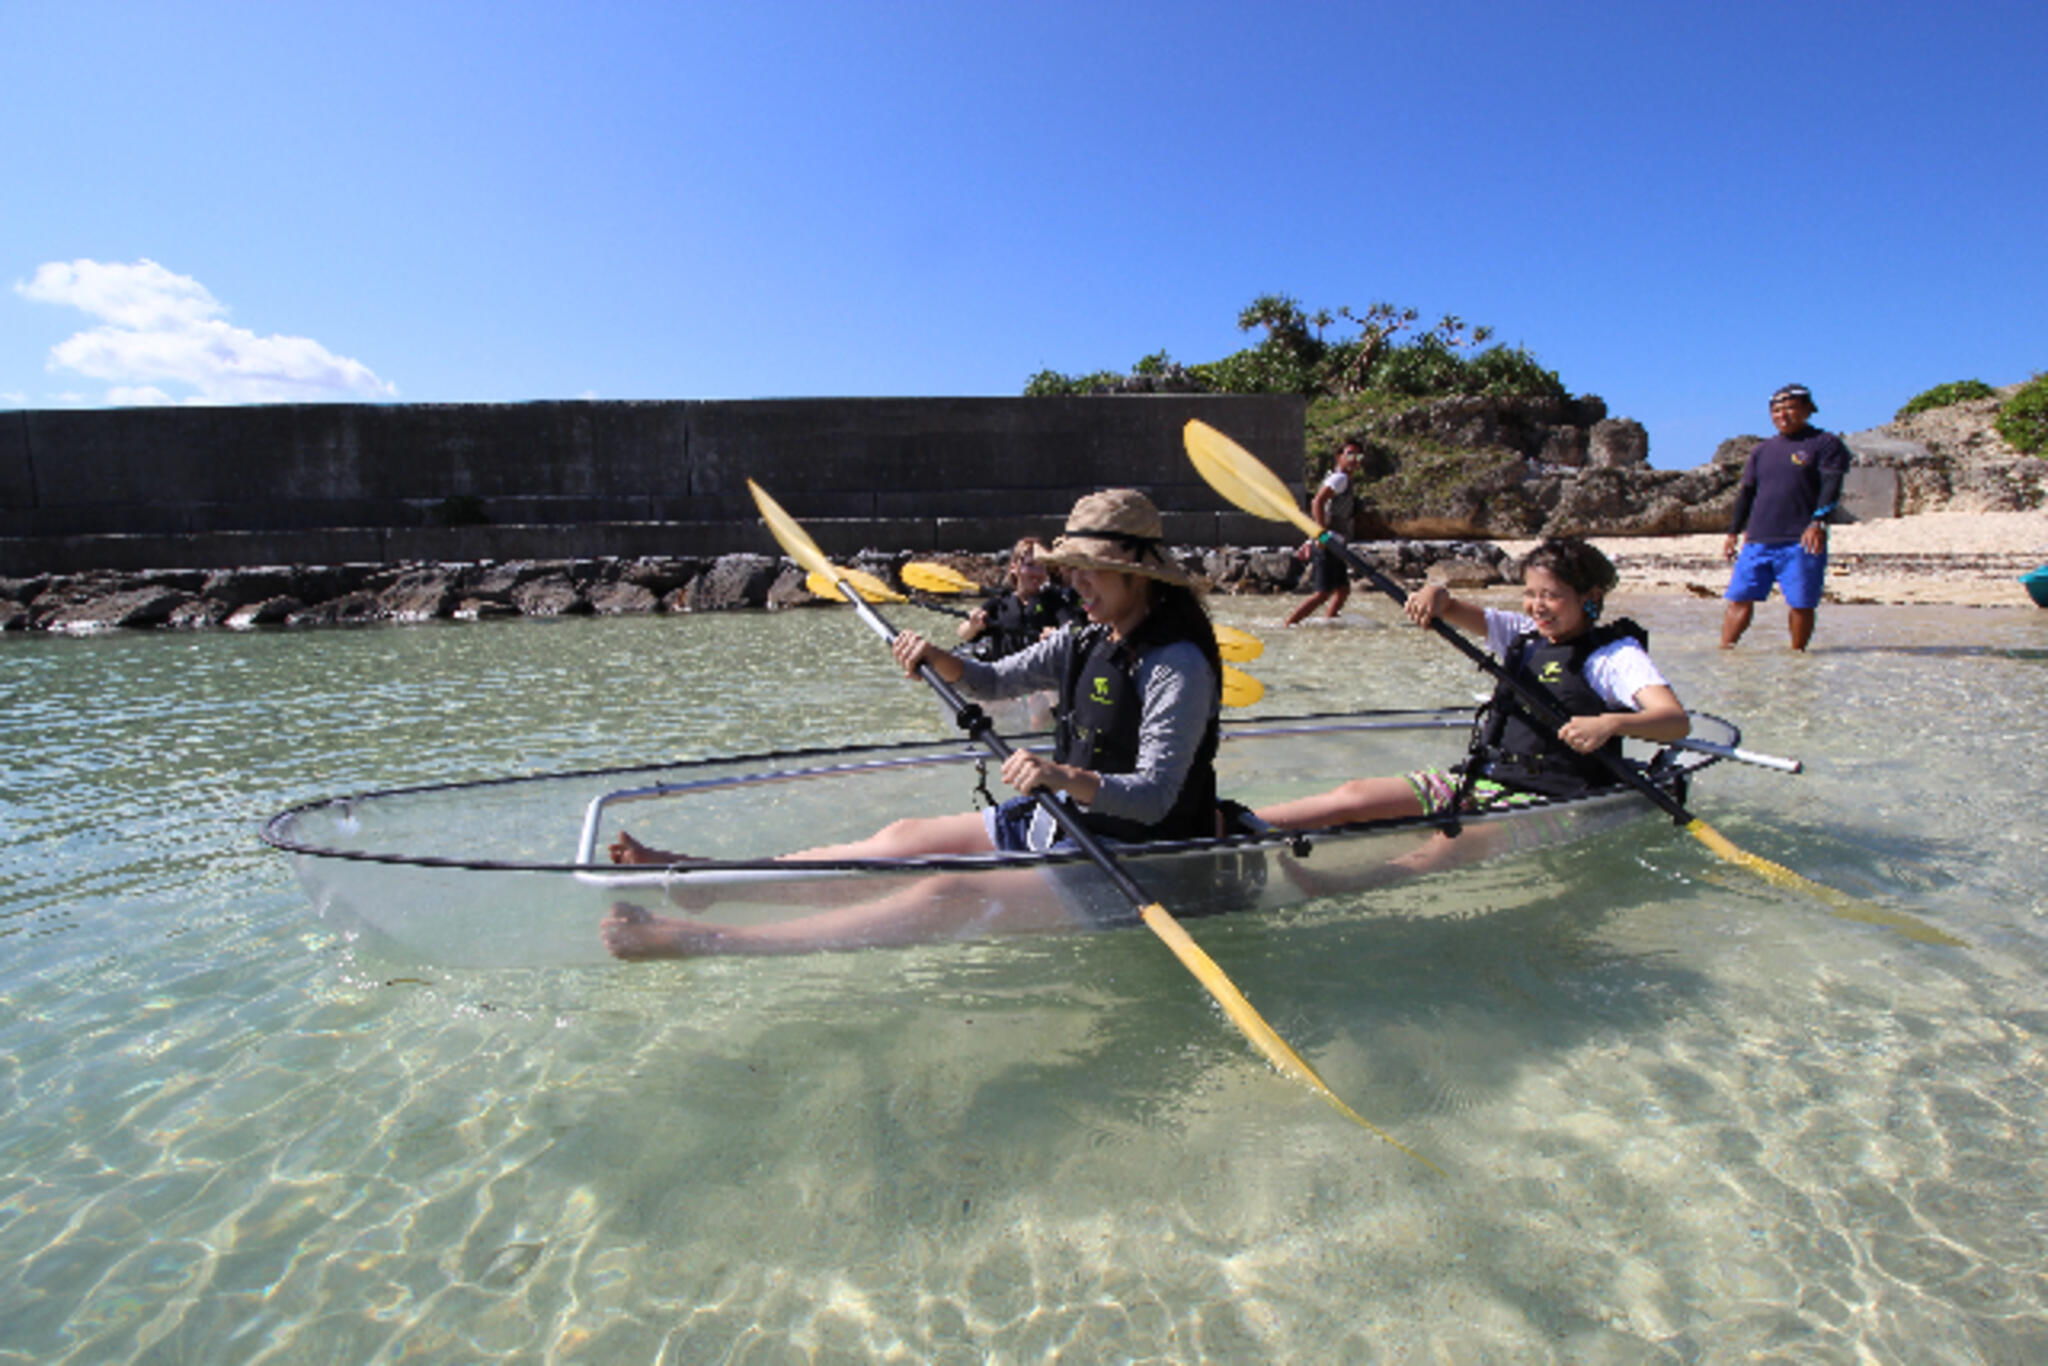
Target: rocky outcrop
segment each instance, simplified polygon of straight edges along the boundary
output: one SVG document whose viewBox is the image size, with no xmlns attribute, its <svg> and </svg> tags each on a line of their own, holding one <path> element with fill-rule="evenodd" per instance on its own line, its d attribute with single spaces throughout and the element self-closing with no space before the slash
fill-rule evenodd
<svg viewBox="0 0 2048 1366">
<path fill-rule="evenodd" d="M 1666 534 L 1724 528 L 1740 469 L 1711 465 L 1692 472 L 1649 468 L 1649 434 L 1632 419 L 1609 417 L 1604 400 L 1592 395 L 1572 399 L 1505 399 L 1462 397 L 1427 403 L 1369 419 L 1354 433 L 1367 449 L 1361 490 L 1366 508 L 1353 533 L 1428 539 L 1586 534 Z"/>
<path fill-rule="evenodd" d="M 1994 426 L 1999 407 L 2019 386 L 1997 390 L 1995 397 L 1968 401 L 1913 414 L 1880 427 L 1846 437 L 1860 465 L 1892 470 L 1898 478 L 1898 511 L 1901 515 L 1939 511 L 2028 511 L 2048 506 L 2048 460 L 2023 454 L 2002 440 Z"/>
</svg>

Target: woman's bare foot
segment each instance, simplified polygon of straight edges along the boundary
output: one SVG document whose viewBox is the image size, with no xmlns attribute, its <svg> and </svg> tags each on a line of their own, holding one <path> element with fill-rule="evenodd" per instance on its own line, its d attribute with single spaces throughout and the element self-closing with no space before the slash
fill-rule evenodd
<svg viewBox="0 0 2048 1366">
<path fill-rule="evenodd" d="M 606 848 L 613 863 L 624 865 L 651 865 L 662 866 L 703 861 L 690 856 L 655 849 L 642 843 L 622 829 L 616 840 Z"/>
<path fill-rule="evenodd" d="M 636 904 L 622 901 L 613 904 L 609 915 L 601 922 L 600 932 L 607 951 L 615 957 L 628 960 L 686 957 L 710 951 L 721 936 L 718 930 L 685 919 L 657 916 Z"/>
</svg>

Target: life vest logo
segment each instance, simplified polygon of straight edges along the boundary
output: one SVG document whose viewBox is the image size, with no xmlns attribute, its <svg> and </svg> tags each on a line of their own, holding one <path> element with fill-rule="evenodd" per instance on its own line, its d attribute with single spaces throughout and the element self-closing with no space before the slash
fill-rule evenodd
<svg viewBox="0 0 2048 1366">
<path fill-rule="evenodd" d="M 1091 692 L 1091 700 L 1097 704 L 1108 705 L 1112 699 L 1110 691 L 1110 679 L 1106 676 L 1096 676 L 1092 679 Z"/>
<path fill-rule="evenodd" d="M 1561 681 L 1563 674 L 1563 666 L 1561 661 L 1555 660 L 1545 661 L 1538 672 L 1538 681 L 1548 685 Z"/>
<path fill-rule="evenodd" d="M 1790 453 L 1790 461 L 1796 466 L 1803 466 L 1810 457 L 1810 453 L 1802 450 L 1796 450 Z"/>
</svg>

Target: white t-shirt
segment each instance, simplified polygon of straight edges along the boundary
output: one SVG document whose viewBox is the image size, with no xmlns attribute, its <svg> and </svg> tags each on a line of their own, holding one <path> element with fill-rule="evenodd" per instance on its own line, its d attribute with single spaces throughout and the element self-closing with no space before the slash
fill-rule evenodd
<svg viewBox="0 0 2048 1366">
<path fill-rule="evenodd" d="M 1615 710 L 1642 710 L 1636 699 L 1644 689 L 1653 686 L 1670 686 L 1645 650 L 1633 638 L 1623 637 L 1591 653 L 1585 661 L 1584 676 L 1599 696 Z M 1522 614 L 1486 607 L 1487 647 L 1497 658 L 1505 660 L 1510 645 L 1517 636 L 1535 629 L 1532 619 Z"/>
</svg>

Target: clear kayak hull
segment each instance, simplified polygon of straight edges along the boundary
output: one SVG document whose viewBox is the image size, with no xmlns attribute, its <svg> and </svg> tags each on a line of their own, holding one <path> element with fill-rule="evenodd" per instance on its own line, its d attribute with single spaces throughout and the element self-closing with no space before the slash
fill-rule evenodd
<svg viewBox="0 0 2048 1366">
<path fill-rule="evenodd" d="M 1105 876 L 1080 854 L 1008 855 L 836 863 L 773 861 L 788 850 L 862 837 L 895 816 L 951 814 L 1007 794 L 981 747 L 961 737 L 932 742 L 768 754 L 372 792 L 311 802 L 273 816 L 262 837 L 289 854 L 320 916 L 392 956 L 453 966 L 555 965 L 604 961 L 598 921 L 619 903 L 715 925 L 751 926 L 916 899 L 918 938 L 974 938 L 1036 930 L 1111 927 L 1134 923 L 1136 914 Z M 1134 880 L 1178 918 L 1263 911 L 1594 836 L 1657 810 L 1626 788 L 1465 817 L 1455 838 L 1427 819 L 1116 848 Z M 1217 761 L 1220 791 L 1251 808 L 1324 790 L 1350 778 L 1445 764 L 1460 753 L 1471 712 L 1459 708 L 1227 722 Z M 668 868 L 614 866 L 603 851 L 624 827 L 653 847 L 685 850 L 699 862 Z M 1678 749 L 1656 757 L 1658 781 L 1679 785 L 1718 756 Z M 1733 725 L 1696 715 L 1694 737 L 1729 748 L 1740 742 Z"/>
</svg>

